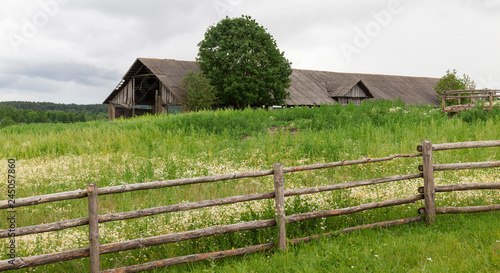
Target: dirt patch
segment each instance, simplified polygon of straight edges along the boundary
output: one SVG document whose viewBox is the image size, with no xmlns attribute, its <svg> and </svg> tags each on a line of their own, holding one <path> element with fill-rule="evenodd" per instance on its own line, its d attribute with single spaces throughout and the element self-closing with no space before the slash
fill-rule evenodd
<svg viewBox="0 0 500 273">
<path fill-rule="evenodd" d="M 269 130 L 270 133 L 273 134 L 284 132 L 291 132 L 291 135 L 295 135 L 298 131 L 300 129 L 294 128 L 283 127 L 273 126 L 275 127 L 271 127 Z"/>
<path fill-rule="evenodd" d="M 296 128 L 292 128 L 275 126 L 273 127 L 272 127 L 267 131 L 272 135 L 286 132 L 290 132 L 292 136 L 296 135 L 296 133 L 300 130 Z M 246 135 L 241 137 L 241 141 L 242 141 L 251 137 L 252 136 Z"/>
</svg>

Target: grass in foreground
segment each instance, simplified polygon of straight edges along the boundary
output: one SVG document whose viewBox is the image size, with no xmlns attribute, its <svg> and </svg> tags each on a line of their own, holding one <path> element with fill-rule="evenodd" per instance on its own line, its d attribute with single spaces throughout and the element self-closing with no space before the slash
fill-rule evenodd
<svg viewBox="0 0 500 273">
<path fill-rule="evenodd" d="M 334 237 L 325 237 L 307 244 L 292 246 L 284 254 L 277 251 L 249 255 L 245 257 L 200 263 L 173 268 L 168 272 L 180 272 L 184 270 L 190 270 L 196 272 L 498 272 L 500 268 L 500 212 L 496 212 L 462 215 L 438 215 L 435 225 L 427 228 L 424 223 L 417 223 L 395 227 L 358 231 Z"/>
<path fill-rule="evenodd" d="M 113 122 L 95 122 L 75 124 L 52 124 L 11 127 L 0 130 L 0 137 L 6 140 L 0 148 L 0 158 L 15 157 L 19 164 L 18 197 L 38 195 L 86 188 L 88 182 L 97 182 L 99 187 L 198 176 L 268 169 L 276 162 L 289 166 L 384 156 L 397 153 L 413 153 L 424 137 L 435 143 L 497 139 L 500 135 L 499 116 L 493 115 L 469 123 L 457 118 L 450 119 L 430 107 L 407 107 L 393 102 L 371 102 L 359 107 L 323 107 L 312 109 L 287 109 L 269 112 L 260 110 L 202 112 L 175 116 L 149 116 Z M 439 241 L 437 235 L 449 236 L 446 227 L 459 229 L 463 224 L 443 215 L 437 226 L 430 228 L 417 224 L 374 231 L 363 231 L 296 247 L 286 253 L 271 252 L 238 258 L 173 267 L 172 271 L 248 271 L 263 272 L 277 270 L 322 271 L 340 262 L 322 253 L 347 254 L 358 260 L 358 264 L 340 263 L 338 269 L 357 269 L 382 272 L 422 270 L 422 249 L 417 247 L 413 234 L 431 236 L 417 240 Z M 144 218 L 100 225 L 101 244 L 188 230 L 214 225 L 273 218 L 272 200 Z M 266 177 L 138 192 L 99 197 L 99 213 L 103 214 L 207 199 L 269 191 L 273 190 L 272 177 Z M 102 268 L 110 268 L 188 254 L 222 250 L 274 241 L 274 228 L 260 231 L 228 235 L 102 256 Z M 296 198 L 287 198 L 287 214 L 341 207 L 414 195 L 421 181 L 413 180 Z M 285 176 L 285 189 L 318 186 L 399 174 L 416 173 L 421 159 L 415 158 L 375 164 L 298 173 Z M 356 225 L 415 216 L 417 208 L 424 205 L 419 204 L 381 209 L 339 217 L 312 220 L 288 226 L 289 238 L 308 236 Z M 86 246 L 88 234 L 86 226 L 63 231 L 19 238 L 18 254 L 24 256 L 61 251 Z M 20 208 L 18 226 L 26 226 L 87 216 L 87 201 L 82 199 Z M 486 257 L 492 242 L 498 241 L 498 222 L 482 218 L 496 213 L 459 216 L 464 220 L 477 218 L 477 222 L 470 222 L 460 236 L 466 249 L 476 247 L 481 249 L 480 254 Z M 499 147 L 458 151 L 444 151 L 435 154 L 434 163 L 467 162 L 497 160 L 500 156 Z M 499 182 L 500 176 L 498 169 L 439 173 L 436 177 L 436 184 Z M 446 194 L 438 199 L 439 206 L 472 205 L 500 203 L 499 191 L 481 191 L 469 193 Z M 32 269 L 37 272 L 87 272 L 87 259 L 83 259 Z M 402 255 L 384 251 L 377 257 L 366 256 L 378 243 L 398 246 Z M 450 236 L 449 249 L 441 255 L 451 257 L 450 268 L 466 260 L 454 254 L 457 247 Z M 481 232 L 482 240 L 466 235 L 486 224 L 493 233 Z M 383 257 L 397 257 L 386 267 L 377 267 L 374 263 Z M 399 233 L 395 242 L 379 242 L 385 235 Z M 495 269 L 499 260 L 487 259 L 482 267 Z M 447 242 L 436 244 L 444 251 Z M 6 240 L 1 240 L 0 247 L 6 249 Z M 0 172 L 5 173 L 6 164 L 1 164 Z M 302 259 L 297 252 L 313 258 Z M 5 218 L 5 211 L 0 211 L 0 218 Z M 267 269 L 267 259 L 274 267 Z M 288 129 L 284 130 L 270 130 L 274 127 Z M 470 267 L 477 264 L 472 257 Z"/>
</svg>

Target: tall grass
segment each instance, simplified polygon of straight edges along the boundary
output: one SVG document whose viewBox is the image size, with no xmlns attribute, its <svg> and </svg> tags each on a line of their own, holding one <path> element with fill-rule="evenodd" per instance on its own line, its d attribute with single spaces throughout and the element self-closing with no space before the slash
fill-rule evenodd
<svg viewBox="0 0 500 273">
<path fill-rule="evenodd" d="M 435 143 L 500 139 L 500 115 L 493 112 L 485 118 L 471 120 L 461 117 L 450 118 L 429 106 L 406 106 L 400 101 L 371 101 L 358 106 L 328 106 L 273 110 L 223 110 L 173 115 L 145 116 L 108 122 L 102 121 L 68 124 L 35 124 L 8 127 L 0 130 L 0 158 L 16 158 L 19 164 L 18 197 L 38 195 L 85 188 L 87 183 L 98 182 L 98 187 L 255 170 L 270 169 L 275 161 L 290 166 L 374 157 L 381 157 L 398 153 L 416 153 L 416 147 L 424 138 Z M 246 203 L 104 224 L 101 225 L 101 243 L 116 242 L 215 225 L 274 218 L 272 201 Z M 265 177 L 128 193 L 99 197 L 99 214 L 119 212 L 186 202 L 268 191 L 273 191 L 272 177 Z M 199 252 L 227 249 L 275 240 L 275 228 L 231 234 L 103 256 L 103 269 L 112 267 Z M 416 180 L 315 195 L 287 198 L 287 214 L 349 206 L 369 202 L 414 195 L 421 181 Z M 375 164 L 287 174 L 285 178 L 285 187 L 289 189 L 345 182 L 399 174 L 416 173 L 421 158 L 410 158 Z M 411 205 L 360 213 L 346 216 L 312 220 L 288 225 L 287 231 L 290 238 L 317 234 L 354 225 L 415 216 L 415 212 L 421 203 Z M 28 237 L 20 240 L 19 255 L 32 255 L 86 246 L 87 226 L 74 229 Z M 82 199 L 19 208 L 18 227 L 86 216 L 86 201 Z M 495 160 L 500 159 L 500 148 L 436 152 L 434 162 L 439 163 Z M 494 182 L 500 179 L 499 170 L 436 173 L 436 184 L 472 182 Z M 484 191 L 479 194 L 448 194 L 439 205 L 488 204 L 499 200 L 498 194 L 492 191 Z M 85 259 L 39 268 L 39 272 L 62 271 L 73 268 L 86 272 Z M 204 270 L 214 263 L 200 263 L 200 266 L 178 266 L 175 270 Z M 404 271 L 414 263 L 402 261 L 401 267 L 394 266 Z M 0 171 L 5 174 L 6 164 L 1 164 Z M 238 266 L 227 261 L 229 268 Z M 1 211 L 0 217 L 6 217 L 5 211 Z M 6 241 L 1 241 L 0 247 L 4 247 Z M 360 249 L 360 256 L 367 250 Z M 414 225 L 404 232 L 414 229 Z"/>
</svg>

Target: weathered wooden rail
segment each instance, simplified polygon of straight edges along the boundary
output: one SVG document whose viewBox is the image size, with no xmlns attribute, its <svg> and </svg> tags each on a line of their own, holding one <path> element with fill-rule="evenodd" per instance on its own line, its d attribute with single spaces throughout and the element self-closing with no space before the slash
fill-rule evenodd
<svg viewBox="0 0 500 273">
<path fill-rule="evenodd" d="M 469 110 L 473 108 L 475 104 L 476 99 L 485 101 L 485 103 L 487 99 L 488 105 L 482 107 L 486 110 L 492 110 L 494 103 L 494 98 L 500 98 L 500 90 L 491 90 L 486 89 L 482 90 L 461 90 L 443 91 L 441 95 L 442 105 L 442 112 L 457 112 L 465 110 Z M 451 101 L 455 99 L 458 103 L 458 105 L 446 106 L 446 101 Z M 462 99 L 470 99 L 470 103 L 466 104 L 462 104 Z"/>
<path fill-rule="evenodd" d="M 33 226 L 16 228 L 16 236 L 20 236 L 60 230 L 89 224 L 89 247 L 61 252 L 9 260 L 0 261 L 0 271 L 38 266 L 86 257 L 90 257 L 90 272 L 135 272 L 189 262 L 227 257 L 251 253 L 277 247 L 281 250 L 285 250 L 288 244 L 297 244 L 321 237 L 360 229 L 399 225 L 425 220 L 428 225 L 435 221 L 436 214 L 476 212 L 500 210 L 500 205 L 496 204 L 487 206 L 463 207 L 435 207 L 435 193 L 442 192 L 488 189 L 500 189 L 500 183 L 489 183 L 434 186 L 434 171 L 500 167 L 500 161 L 442 164 L 433 164 L 433 152 L 442 150 L 489 147 L 500 147 L 500 140 L 488 141 L 436 144 L 425 141 L 417 147 L 418 154 L 399 154 L 381 158 L 353 160 L 293 167 L 285 167 L 277 163 L 269 170 L 229 174 L 125 185 L 112 187 L 98 188 L 96 184 L 89 184 L 86 190 L 82 190 L 16 199 L 16 207 L 36 205 L 49 202 L 53 202 L 88 197 L 89 217 L 81 218 Z M 154 215 L 264 199 L 275 199 L 276 209 L 276 218 L 227 225 L 215 226 L 194 230 L 109 244 L 99 245 L 99 234 L 98 223 L 131 219 Z M 132 211 L 102 215 L 97 215 L 98 195 L 112 194 L 135 191 L 253 177 L 269 176 L 274 175 L 275 192 L 262 193 L 171 205 Z M 229 250 L 170 258 L 137 265 L 100 271 L 100 254 L 112 253 L 234 232 L 272 227 L 277 226 L 279 235 L 277 245 L 271 243 Z M 418 189 L 419 194 L 405 198 L 373 202 L 350 207 L 331 210 L 315 211 L 285 216 L 285 197 L 351 188 L 419 178 L 423 178 L 425 184 Z M 422 157 L 423 164 L 419 167 L 419 173 L 393 176 L 293 190 L 284 190 L 284 174 L 294 172 L 388 161 L 404 157 Z M 421 216 L 369 224 L 302 238 L 286 239 L 286 224 L 323 217 L 330 217 L 350 214 L 377 208 L 413 203 L 424 199 L 425 207 L 418 210 Z M 0 230 L 0 238 L 8 238 L 8 230 Z M 0 201 L 0 209 L 8 208 L 7 201 Z"/>
</svg>

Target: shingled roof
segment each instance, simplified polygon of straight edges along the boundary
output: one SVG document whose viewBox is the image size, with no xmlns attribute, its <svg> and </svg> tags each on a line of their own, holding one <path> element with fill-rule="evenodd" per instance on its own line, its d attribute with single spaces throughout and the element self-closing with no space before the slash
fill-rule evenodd
<svg viewBox="0 0 500 273">
<path fill-rule="evenodd" d="M 374 99 L 383 99 L 392 100 L 398 98 L 409 104 L 424 104 L 437 106 L 439 103 L 434 88 L 435 85 L 439 79 L 435 78 L 384 75 L 330 72 L 294 69 L 291 78 L 291 86 L 288 90 L 290 93 L 290 97 L 286 102 L 287 104 L 298 105 L 311 105 L 330 104 L 334 103 L 333 97 L 340 97 L 350 90 L 352 86 L 360 82 L 365 86 Z"/>
<path fill-rule="evenodd" d="M 294 69 L 291 76 L 291 85 L 287 90 L 290 94 L 289 98 L 285 101 L 287 105 L 303 105 L 308 106 L 326 104 L 334 104 L 335 100 L 331 97 L 338 97 L 349 90 L 353 85 L 361 83 L 375 99 L 383 99 L 392 100 L 398 98 L 409 104 L 424 104 L 438 106 L 439 102 L 435 94 L 434 87 L 439 78 L 398 76 L 332 72 Z M 195 61 L 182 61 L 167 59 L 160 59 L 138 58 L 118 85 L 106 99 L 103 103 L 108 104 L 127 84 L 135 76 L 145 73 L 151 73 L 171 92 L 174 97 L 180 98 L 183 91 L 181 87 L 181 80 L 190 70 L 200 71 Z"/>
</svg>

